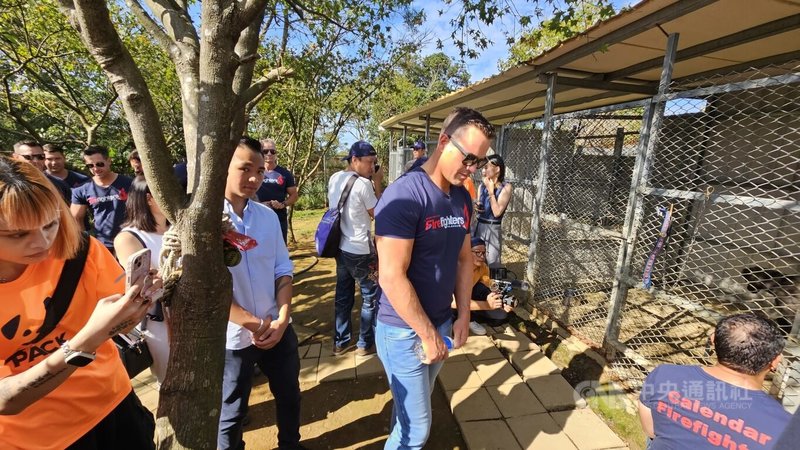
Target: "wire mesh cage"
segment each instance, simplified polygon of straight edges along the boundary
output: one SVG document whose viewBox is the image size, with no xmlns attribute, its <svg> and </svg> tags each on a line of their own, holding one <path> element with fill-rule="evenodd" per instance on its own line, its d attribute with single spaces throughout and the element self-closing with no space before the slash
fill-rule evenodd
<svg viewBox="0 0 800 450">
<path fill-rule="evenodd" d="M 800 144 L 800 62 L 673 82 L 668 93 L 642 102 L 554 116 L 549 137 L 543 140 L 544 121 L 510 125 L 505 131 L 505 157 L 514 185 L 514 196 L 503 224 L 503 262 L 527 274 L 534 288 L 529 302 L 585 340 L 615 351 L 612 367 L 629 384 L 637 387 L 652 368 L 661 363 L 696 364 L 713 360 L 708 336 L 719 318 L 736 312 L 750 312 L 772 319 L 788 338 L 784 361 L 772 380 L 771 391 L 792 411 L 800 402 Z M 529 200 L 541 189 L 541 206 Z"/>
</svg>

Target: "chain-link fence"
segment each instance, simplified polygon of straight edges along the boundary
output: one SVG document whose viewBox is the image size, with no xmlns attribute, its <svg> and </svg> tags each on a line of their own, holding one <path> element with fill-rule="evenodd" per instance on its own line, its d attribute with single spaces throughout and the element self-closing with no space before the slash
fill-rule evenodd
<svg viewBox="0 0 800 450">
<path fill-rule="evenodd" d="M 661 363 L 693 364 L 710 362 L 709 333 L 720 316 L 747 310 L 774 320 L 789 338 L 783 364 L 773 379 L 772 392 L 791 410 L 800 402 L 800 230 L 800 62 L 675 83 L 668 94 L 626 105 L 555 116 L 549 138 L 543 141 L 544 121 L 513 124 L 504 130 L 502 147 L 515 193 L 503 223 L 503 263 L 519 274 L 527 273 L 534 287 L 530 301 L 536 307 L 587 341 L 614 351 L 613 369 L 635 388 L 652 368 Z M 531 199 L 541 197 L 540 209 Z"/>
</svg>

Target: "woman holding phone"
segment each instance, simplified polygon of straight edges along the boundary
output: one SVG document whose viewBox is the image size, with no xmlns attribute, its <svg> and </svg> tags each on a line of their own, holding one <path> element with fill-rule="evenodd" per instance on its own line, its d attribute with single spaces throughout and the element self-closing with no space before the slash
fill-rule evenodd
<svg viewBox="0 0 800 450">
<path fill-rule="evenodd" d="M 46 177 L 31 164 L 0 157 L 0 310 L 0 358 L 4 361 L 0 371 L 0 448 L 59 448 L 82 449 L 111 448 L 153 448 L 154 421 L 152 415 L 143 407 L 134 393 L 111 336 L 130 329 L 140 321 L 149 307 L 149 297 L 158 286 L 142 291 L 138 282 L 125 292 L 123 271 L 106 248 L 95 239 L 82 236 L 64 201 Z M 85 263 L 68 272 L 76 274 L 75 290 L 63 295 L 56 295 L 64 281 L 61 274 L 66 262 L 79 254 L 85 255 Z M 59 313 L 53 304 L 66 305 L 65 311 Z M 55 302 L 54 297 L 67 302 Z"/>
<path fill-rule="evenodd" d="M 486 262 L 490 267 L 501 262 L 501 225 L 504 214 L 511 199 L 513 189 L 511 183 L 505 182 L 505 163 L 501 156 L 494 154 L 487 156 L 488 164 L 484 165 L 482 184 L 479 189 L 479 197 L 476 206 L 477 225 L 474 234 L 482 239 L 486 245 Z"/>
<path fill-rule="evenodd" d="M 138 175 L 132 183 L 126 204 L 126 221 L 122 224 L 122 228 L 114 240 L 114 248 L 120 263 L 124 263 L 133 254 L 145 248 L 151 250 L 150 269 L 157 271 L 159 267 L 159 257 L 162 245 L 163 236 L 169 227 L 167 220 L 154 200 L 144 177 Z M 169 354 L 168 325 L 161 302 L 156 302 L 151 307 L 139 328 L 145 337 L 145 341 L 153 358 L 151 373 L 157 378 L 159 385 L 163 382 Z"/>
</svg>

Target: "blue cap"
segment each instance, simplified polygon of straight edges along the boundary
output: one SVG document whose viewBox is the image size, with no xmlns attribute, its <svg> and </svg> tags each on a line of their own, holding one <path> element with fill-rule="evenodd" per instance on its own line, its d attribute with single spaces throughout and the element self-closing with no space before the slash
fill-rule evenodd
<svg viewBox="0 0 800 450">
<path fill-rule="evenodd" d="M 485 242 L 481 237 L 477 236 L 473 236 L 471 239 L 471 247 L 477 247 L 475 246 L 485 245 Z"/>
<path fill-rule="evenodd" d="M 421 141 L 417 141 L 413 144 L 412 148 L 416 150 L 425 149 L 426 149 L 426 145 Z"/>
<path fill-rule="evenodd" d="M 361 140 L 354 143 L 351 147 L 347 156 L 341 159 L 345 160 L 349 160 L 353 157 L 360 157 L 377 155 L 376 151 L 372 145 L 365 141 Z"/>
</svg>

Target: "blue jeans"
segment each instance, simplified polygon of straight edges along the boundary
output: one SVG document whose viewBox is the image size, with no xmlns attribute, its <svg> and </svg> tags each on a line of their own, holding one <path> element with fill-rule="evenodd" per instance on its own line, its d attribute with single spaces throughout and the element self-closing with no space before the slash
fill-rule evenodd
<svg viewBox="0 0 800 450">
<path fill-rule="evenodd" d="M 377 311 L 377 302 L 380 295 L 380 289 L 376 280 L 372 279 L 369 275 L 376 269 L 377 259 L 375 254 L 358 255 L 342 251 L 336 257 L 336 272 L 337 276 L 335 292 L 335 327 L 334 344 L 339 347 L 346 347 L 352 339 L 352 327 L 351 314 L 355 301 L 355 281 L 359 284 L 362 298 L 360 330 L 357 346 L 366 349 L 372 347 L 375 339 L 375 319 Z"/>
<path fill-rule="evenodd" d="M 379 321 L 376 328 L 376 338 L 377 352 L 386 373 L 393 399 L 393 407 L 390 425 L 390 433 L 384 449 L 422 449 L 429 435 L 432 421 L 431 398 L 435 380 L 444 362 L 428 365 L 422 363 L 414 352 L 413 348 L 418 338 L 414 329 L 388 325 Z M 437 328 L 440 334 L 450 336 L 453 323 L 449 320 Z"/>
<path fill-rule="evenodd" d="M 298 340 L 293 328 L 289 324 L 279 344 L 268 350 L 263 350 L 251 345 L 243 349 L 235 350 L 225 349 L 225 361 L 222 390 L 223 394 L 218 435 L 218 449 L 229 449 L 242 450 L 246 447 L 242 437 L 242 422 L 247 413 L 254 372 L 254 365 L 257 364 L 261 371 L 267 376 L 271 392 L 275 398 L 279 448 L 292 448 L 298 446 L 300 439 L 300 401 Z"/>
</svg>

